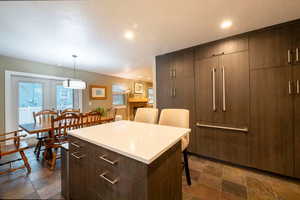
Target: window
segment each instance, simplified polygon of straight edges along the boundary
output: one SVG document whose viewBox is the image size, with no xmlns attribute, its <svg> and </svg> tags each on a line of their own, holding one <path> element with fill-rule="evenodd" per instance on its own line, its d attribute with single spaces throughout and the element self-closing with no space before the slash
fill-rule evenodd
<svg viewBox="0 0 300 200">
<path fill-rule="evenodd" d="M 72 108 L 74 107 L 74 103 L 73 89 L 65 88 L 61 85 L 56 85 L 56 106 L 57 110 L 62 110 Z"/>
<path fill-rule="evenodd" d="M 153 88 L 148 88 L 148 102 L 149 104 L 153 104 L 154 102 Z"/>
<path fill-rule="evenodd" d="M 29 123 L 33 123 L 34 121 L 32 113 L 41 111 L 43 108 L 43 86 L 41 83 L 33 82 L 19 82 L 19 86 L 18 87 L 19 89 L 18 93 L 19 97 L 19 104 L 18 108 L 19 114 L 18 120 L 19 119 L 18 123 L 20 124 Z"/>
<path fill-rule="evenodd" d="M 125 91 L 124 86 L 120 85 L 113 85 L 112 88 L 112 104 L 115 105 L 125 105 Z"/>
</svg>

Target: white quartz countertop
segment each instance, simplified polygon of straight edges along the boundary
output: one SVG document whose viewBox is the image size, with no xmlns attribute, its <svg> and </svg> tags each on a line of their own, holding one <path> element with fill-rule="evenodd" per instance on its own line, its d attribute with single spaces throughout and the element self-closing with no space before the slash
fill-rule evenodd
<svg viewBox="0 0 300 200">
<path fill-rule="evenodd" d="M 118 153 L 131 158 L 142 162 L 146 164 L 149 164 L 165 152 L 179 141 L 182 137 L 187 135 L 191 131 L 190 129 L 159 125 L 128 121 L 119 121 L 110 123 L 74 130 L 69 132 L 70 135 Z"/>
</svg>

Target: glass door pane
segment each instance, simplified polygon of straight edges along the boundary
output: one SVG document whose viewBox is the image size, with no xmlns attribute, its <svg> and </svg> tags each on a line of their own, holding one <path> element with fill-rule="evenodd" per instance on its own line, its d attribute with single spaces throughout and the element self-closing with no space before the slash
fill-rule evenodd
<svg viewBox="0 0 300 200">
<path fill-rule="evenodd" d="M 56 85 L 56 109 L 58 110 L 62 110 L 75 107 L 74 106 L 74 94 L 73 89 L 64 88 L 62 85 Z"/>
<path fill-rule="evenodd" d="M 30 82 L 19 82 L 18 85 L 18 95 L 19 105 L 18 110 L 19 114 L 18 119 L 19 124 L 29 123 L 33 123 L 34 121 L 33 116 L 33 112 L 38 112 L 42 110 L 43 108 L 43 85 L 42 83 Z"/>
</svg>

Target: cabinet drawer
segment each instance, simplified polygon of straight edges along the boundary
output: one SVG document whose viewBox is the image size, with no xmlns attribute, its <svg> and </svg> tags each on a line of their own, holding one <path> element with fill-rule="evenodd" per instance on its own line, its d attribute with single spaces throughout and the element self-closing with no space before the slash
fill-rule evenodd
<svg viewBox="0 0 300 200">
<path fill-rule="evenodd" d="M 94 146 L 93 149 L 93 159 L 95 167 L 104 167 L 104 168 L 117 173 L 123 176 L 130 177 L 133 179 L 141 179 L 145 177 L 147 175 L 143 172 L 145 172 L 147 167 L 145 164 L 135 160 L 119 154 L 103 148 L 98 146 Z"/>
<path fill-rule="evenodd" d="M 140 196 L 137 194 L 145 192 L 143 190 L 144 186 L 144 179 L 142 180 L 134 180 L 127 177 L 123 175 L 120 175 L 116 170 L 112 171 L 105 169 L 107 168 L 102 168 L 98 167 L 100 168 L 95 169 L 95 188 L 97 192 L 97 199 L 106 200 L 128 200 L 137 199 L 133 197 L 135 196 L 134 195 Z"/>
<path fill-rule="evenodd" d="M 71 136 L 71 137 L 68 138 L 69 142 L 69 146 L 70 150 L 71 153 L 76 152 L 80 152 L 78 151 L 82 152 L 86 151 L 87 143 L 81 140 Z"/>
</svg>

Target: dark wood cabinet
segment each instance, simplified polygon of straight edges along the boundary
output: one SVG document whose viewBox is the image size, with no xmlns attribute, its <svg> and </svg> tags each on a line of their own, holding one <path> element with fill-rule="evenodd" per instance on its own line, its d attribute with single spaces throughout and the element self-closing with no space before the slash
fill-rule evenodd
<svg viewBox="0 0 300 200">
<path fill-rule="evenodd" d="M 86 192 L 88 188 L 87 188 L 89 173 L 90 171 L 88 166 L 89 160 L 89 151 L 87 146 L 83 143 L 80 141 L 74 138 L 72 138 L 70 142 L 69 167 L 69 183 L 71 183 L 69 187 L 69 191 L 70 199 L 73 200 L 89 199 L 88 193 Z"/>
<path fill-rule="evenodd" d="M 258 30 L 194 47 L 194 93 L 184 94 L 184 92 L 193 88 L 187 79 L 180 81 L 173 79 L 170 85 L 177 88 L 178 101 L 168 101 L 168 105 L 179 107 L 191 103 L 179 98 L 194 95 L 195 121 L 196 126 L 191 138 L 189 151 L 193 153 L 248 166 L 289 176 L 300 177 L 300 74 L 300 20 L 295 21 Z M 182 51 L 168 54 L 170 65 L 176 68 L 178 77 L 183 74 L 176 66 L 182 66 L 178 52 Z M 158 96 L 167 94 L 159 86 L 156 91 Z M 166 104 L 157 98 L 158 107 Z"/>
<path fill-rule="evenodd" d="M 173 90 L 172 92 L 173 86 L 173 73 L 171 63 L 171 55 L 166 55 L 162 56 L 157 56 L 156 59 L 156 79 L 157 83 L 156 84 L 157 90 L 161 91 L 157 94 L 157 101 L 159 108 L 166 108 L 170 107 L 170 105 L 174 104 L 172 103 L 173 97 Z"/>
<path fill-rule="evenodd" d="M 291 40 L 291 31 L 290 26 L 282 26 L 284 27 L 272 28 L 258 31 L 254 32 L 249 35 L 249 45 L 250 61 L 250 65 L 251 69 L 267 68 L 287 66 L 291 64 L 292 60 L 291 55 L 292 51 Z"/>
<path fill-rule="evenodd" d="M 196 61 L 195 70 L 196 107 L 196 114 L 197 128 L 195 140 L 198 140 L 193 152 L 199 154 L 227 161 L 246 165 L 248 160 L 247 143 L 247 131 L 233 130 L 236 128 L 241 128 L 248 129 L 249 121 L 249 74 L 248 51 L 241 51 L 234 53 L 226 54 Z"/>
<path fill-rule="evenodd" d="M 156 83 L 158 93 L 157 94 L 157 107 L 160 109 L 169 108 L 188 109 L 190 112 L 190 127 L 192 130 L 190 134 L 192 139 L 194 136 L 195 122 L 194 118 L 195 114 L 194 91 L 194 49 L 188 49 L 180 51 L 174 53 L 156 57 L 156 61 L 157 85 Z M 193 144 L 191 144 L 192 149 Z"/>
<path fill-rule="evenodd" d="M 294 93 L 295 97 L 294 108 L 294 127 L 295 125 L 294 131 L 295 145 L 294 149 L 295 157 L 295 176 L 299 178 L 300 178 L 300 65 L 295 65 L 293 69 L 294 79 Z"/>
<path fill-rule="evenodd" d="M 221 113 L 222 123 L 231 127 L 248 128 L 249 124 L 249 72 L 248 51 L 244 51 L 236 53 L 220 56 L 220 76 L 219 80 L 220 92 L 219 98 Z"/>
<path fill-rule="evenodd" d="M 196 47 L 196 51 L 195 58 L 197 60 L 203 60 L 201 59 L 209 58 L 214 56 L 228 54 L 246 50 L 248 49 L 248 37 L 247 35 L 243 35 L 241 36 L 233 37 L 222 40 L 211 42 L 207 44 Z"/>
<path fill-rule="evenodd" d="M 248 51 L 241 51 L 243 52 L 232 53 L 196 61 L 195 72 L 196 103 L 197 117 L 197 122 L 204 123 L 206 122 L 235 128 L 247 128 L 249 123 L 249 74 Z"/>
<path fill-rule="evenodd" d="M 252 167 L 287 175 L 293 175 L 293 167 L 294 163 L 293 152 L 293 104 L 293 100 L 291 92 L 289 89 L 289 82 L 292 78 L 291 68 L 283 67 L 257 70 L 251 71 L 251 134 L 249 134 L 250 163 Z"/>
<path fill-rule="evenodd" d="M 195 96 L 196 102 L 196 118 L 197 122 L 220 123 L 222 122 L 220 110 L 219 103 L 220 88 L 218 85 L 220 77 L 219 61 L 219 57 L 213 57 L 205 59 L 196 61 L 195 68 L 195 91 L 196 98 Z"/>
<path fill-rule="evenodd" d="M 70 158 L 69 162 L 70 172 L 70 199 L 105 200 L 182 200 L 182 188 L 181 141 L 173 146 L 148 165 L 144 163 L 109 150 L 85 141 L 78 139 L 74 136 L 70 136 Z"/>
</svg>

